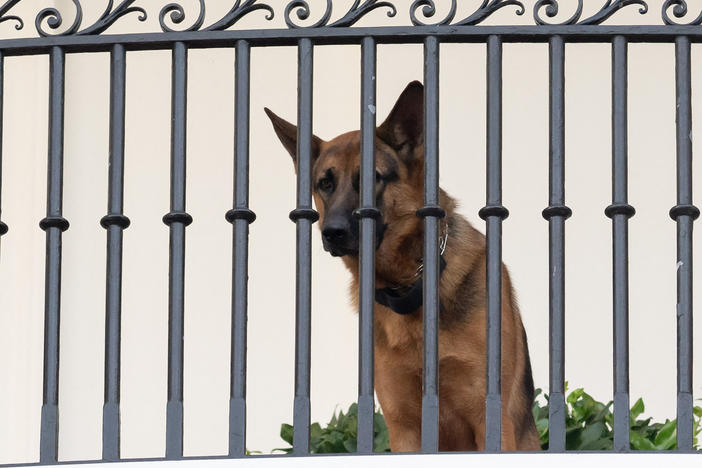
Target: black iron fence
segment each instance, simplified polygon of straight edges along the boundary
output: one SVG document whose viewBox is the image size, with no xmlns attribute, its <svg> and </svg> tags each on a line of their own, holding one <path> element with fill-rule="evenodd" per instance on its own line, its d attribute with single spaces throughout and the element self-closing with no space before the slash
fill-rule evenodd
<svg viewBox="0 0 702 468">
<path fill-rule="evenodd" d="M 525 7 L 519 0 L 483 0 L 476 11 L 464 19 L 457 18 L 457 0 L 449 1 L 449 15 L 432 24 L 436 6 L 432 0 L 414 0 L 410 12 L 413 27 L 350 27 L 375 9 L 385 9 L 390 17 L 397 9 L 390 1 L 357 0 L 341 18 L 332 22 L 333 2 L 328 0 L 320 21 L 304 27 L 299 24 L 312 14 L 309 3 L 299 0 L 288 2 L 283 13 L 288 29 L 228 30 L 248 13 L 263 9 L 271 19 L 274 8 L 256 0 L 237 0 L 223 19 L 205 26 L 205 1 L 199 0 L 199 16 L 187 30 L 175 31 L 166 23 L 180 24 L 186 20 L 184 7 L 173 2 L 159 10 L 160 33 L 101 35 L 123 16 L 134 12 L 144 21 L 147 11 L 127 0 L 114 7 L 112 0 L 96 23 L 84 28 L 80 0 L 74 0 L 74 22 L 59 34 L 63 14 L 55 8 L 42 9 L 34 19 L 39 37 L 0 39 L 0 103 L 2 107 L 3 57 L 44 54 L 50 57 L 49 157 L 46 217 L 38 224 L 46 233 L 46 263 L 43 404 L 41 414 L 40 464 L 55 463 L 58 452 L 59 331 L 61 295 L 61 236 L 70 227 L 62 212 L 65 55 L 71 53 L 107 51 L 111 55 L 110 86 L 109 200 L 107 213 L 99 222 L 107 231 L 106 313 L 103 430 L 103 461 L 120 460 L 120 328 L 123 231 L 131 224 L 123 209 L 126 50 L 172 50 L 171 208 L 162 220 L 170 229 L 168 383 L 166 459 L 183 458 L 183 364 L 185 231 L 192 219 L 185 209 L 187 73 L 188 49 L 236 47 L 235 186 L 233 207 L 225 216 L 233 226 L 233 276 L 229 446 L 229 458 L 246 455 L 246 333 L 249 224 L 255 220 L 248 198 L 250 48 L 279 45 L 298 47 L 298 141 L 297 207 L 289 216 L 297 225 L 296 353 L 294 407 L 294 455 L 308 455 L 310 447 L 311 226 L 319 218 L 311 203 L 312 110 L 314 46 L 324 44 L 356 44 L 362 49 L 362 154 L 359 217 L 361 227 L 360 278 L 360 335 L 358 417 L 358 454 L 373 454 L 374 373 L 373 366 L 374 246 L 377 212 L 374 196 L 375 166 L 374 158 L 376 45 L 392 43 L 422 43 L 424 47 L 425 118 L 425 206 L 416 213 L 424 219 L 424 354 L 422 414 L 422 452 L 438 452 L 438 335 L 439 221 L 445 214 L 439 206 L 438 102 L 439 48 L 442 42 L 485 43 L 487 47 L 487 198 L 480 214 L 487 226 L 487 348 L 486 451 L 495 452 L 501 449 L 501 223 L 509 215 L 502 203 L 502 45 L 509 42 L 548 43 L 550 52 L 550 197 L 543 215 L 550 227 L 550 440 L 549 452 L 565 452 L 564 343 L 564 250 L 565 222 L 572 213 L 564 201 L 564 64 L 566 43 L 612 43 L 612 204 L 605 209 L 613 228 L 614 406 L 614 450 L 629 451 L 628 248 L 627 220 L 636 213 L 627 200 L 627 52 L 629 42 L 675 43 L 677 106 L 677 204 L 669 212 L 678 229 L 677 310 L 678 351 L 677 450 L 693 451 L 692 340 L 692 225 L 700 213 L 692 199 L 691 88 L 691 44 L 702 42 L 702 14 L 683 26 L 689 13 L 685 0 L 665 0 L 661 15 L 664 25 L 640 26 L 608 26 L 600 24 L 622 8 L 635 4 L 643 14 L 649 9 L 643 0 L 608 0 L 595 15 L 583 18 L 583 0 L 578 0 L 575 13 L 562 24 L 549 24 L 558 13 L 558 0 L 537 0 L 533 12 L 535 26 L 487 26 L 480 23 L 505 6 L 525 14 Z M 11 11 L 22 0 L 8 0 L 0 8 L 0 23 L 12 22 L 18 30 L 28 26 Z M 0 236 L 11 227 L 0 221 Z"/>
</svg>

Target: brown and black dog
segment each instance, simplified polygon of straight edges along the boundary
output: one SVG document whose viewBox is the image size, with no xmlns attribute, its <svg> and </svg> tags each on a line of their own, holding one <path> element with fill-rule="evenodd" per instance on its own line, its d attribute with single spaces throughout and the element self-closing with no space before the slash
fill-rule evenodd
<svg viewBox="0 0 702 468">
<path fill-rule="evenodd" d="M 443 258 L 445 265 L 440 277 L 439 386 L 439 449 L 443 451 L 485 450 L 486 346 L 486 260 L 484 236 L 456 211 L 456 201 L 442 190 L 439 203 L 447 213 L 440 232 L 447 234 Z M 387 119 L 376 131 L 376 183 L 377 205 L 383 215 L 376 230 L 376 288 L 407 287 L 415 282 L 423 251 L 423 221 L 415 214 L 423 204 L 424 160 L 424 132 L 423 85 L 414 81 L 404 90 Z M 391 449 L 395 452 L 418 452 L 421 446 L 421 420 L 423 344 L 422 309 L 402 315 L 376 302 L 375 313 L 375 388 L 389 431 Z M 354 131 L 339 136 L 328 142 L 312 137 L 312 179 L 315 204 L 319 212 L 324 248 L 335 256 L 340 256 L 353 276 L 351 294 L 355 301 L 358 291 L 359 228 L 351 214 L 359 205 L 360 132 Z M 526 337 L 507 270 L 502 268 L 502 320 L 502 450 L 538 450 L 540 446 L 531 410 L 534 392 Z M 297 127 L 266 109 L 276 133 L 296 164 Z"/>
</svg>

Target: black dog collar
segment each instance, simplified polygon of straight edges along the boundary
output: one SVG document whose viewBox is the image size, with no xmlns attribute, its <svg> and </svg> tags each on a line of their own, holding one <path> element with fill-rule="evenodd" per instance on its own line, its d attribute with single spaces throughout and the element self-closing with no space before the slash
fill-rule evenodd
<svg viewBox="0 0 702 468">
<path fill-rule="evenodd" d="M 397 289 L 390 288 L 376 289 L 375 294 L 375 300 L 380 304 L 389 308 L 400 315 L 407 315 L 412 313 L 419 309 L 423 304 L 423 279 L 421 276 L 416 282 L 409 286 L 405 293 L 399 293 Z M 442 274 L 446 266 L 446 262 L 442 255 L 440 258 L 440 270 L 439 275 Z"/>
</svg>

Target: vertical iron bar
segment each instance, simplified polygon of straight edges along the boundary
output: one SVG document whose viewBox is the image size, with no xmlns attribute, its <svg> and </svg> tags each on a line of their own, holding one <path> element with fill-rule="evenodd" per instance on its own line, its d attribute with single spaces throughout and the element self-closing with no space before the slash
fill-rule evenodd
<svg viewBox="0 0 702 468">
<path fill-rule="evenodd" d="M 171 149 L 171 201 L 170 212 L 163 217 L 163 222 L 169 226 L 170 233 L 169 256 L 169 333 L 168 356 L 168 394 L 166 428 L 166 459 L 181 459 L 183 452 L 183 361 L 184 303 L 185 245 L 185 229 L 192 221 L 192 217 L 185 212 L 186 193 L 186 128 L 187 106 L 186 94 L 187 90 L 187 49 L 185 43 L 177 42 L 173 46 L 172 61 L 172 126 Z"/>
<path fill-rule="evenodd" d="M 45 313 L 44 341 L 43 402 L 41 416 L 40 463 L 56 463 L 58 454 L 58 402 L 59 380 L 59 349 L 60 327 L 62 232 L 69 228 L 69 223 L 62 215 L 64 100 L 65 55 L 61 47 L 53 46 L 50 53 L 49 130 L 47 208 L 47 216 L 40 222 L 40 226 L 46 233 Z"/>
<path fill-rule="evenodd" d="M 360 220 L 360 264 L 359 333 L 359 380 L 357 446 L 357 452 L 361 454 L 372 454 L 374 449 L 374 332 L 375 278 L 375 248 L 376 222 L 379 212 L 375 205 L 375 171 L 376 93 L 376 44 L 373 37 L 365 37 L 362 42 L 362 69 L 361 124 L 362 140 L 361 147 L 360 208 L 357 213 Z"/>
<path fill-rule="evenodd" d="M 229 430 L 229 457 L 242 457 L 246 455 L 246 367 L 247 345 L 248 270 L 249 224 L 253 222 L 256 216 L 249 208 L 249 125 L 250 103 L 250 44 L 244 40 L 238 40 L 236 44 L 235 121 L 234 208 L 227 213 L 226 219 L 233 224 L 233 280 L 230 387 Z"/>
<path fill-rule="evenodd" d="M 299 40 L 298 49 L 298 124 L 297 147 L 297 208 L 289 215 L 296 224 L 297 236 L 296 257 L 296 351 L 293 451 L 295 455 L 305 455 L 309 453 L 311 337 L 311 225 L 320 217 L 312 207 L 311 189 L 312 143 L 313 79 L 313 45 L 310 39 L 305 38 Z"/>
<path fill-rule="evenodd" d="M 0 49 L 0 238 L 9 231 L 6 223 L 2 222 L 1 217 L 2 211 L 1 207 L 2 193 L 2 149 L 3 127 L 3 108 L 4 96 L 3 92 L 4 88 L 4 54 Z"/>
<path fill-rule="evenodd" d="M 112 47 L 111 60 L 109 180 L 108 214 L 101 219 L 101 224 L 107 231 L 106 294 L 105 343 L 105 370 L 103 421 L 103 460 L 110 461 L 120 460 L 120 364 L 122 264 L 123 230 L 129 226 L 130 221 L 123 213 L 125 116 L 126 56 L 124 47 L 118 43 Z"/>
<path fill-rule="evenodd" d="M 502 269 L 501 265 L 502 235 L 502 220 L 508 216 L 508 211 L 502 204 L 502 39 L 493 35 L 488 37 L 487 46 L 487 183 L 486 205 L 480 212 L 480 217 L 486 221 L 487 242 L 486 246 L 487 280 L 487 366 L 486 425 L 485 451 L 496 452 L 501 450 L 501 322 L 502 300 Z"/>
<path fill-rule="evenodd" d="M 425 111 L 424 206 L 417 215 L 424 217 L 424 228 L 423 315 L 424 358 L 423 367 L 421 444 L 423 453 L 434 453 L 438 451 L 439 393 L 438 339 L 439 317 L 439 237 L 438 232 L 439 220 L 445 215 L 439 205 L 439 147 L 438 143 L 439 109 L 439 41 L 435 36 L 428 36 L 424 42 L 424 70 L 425 92 L 424 101 Z"/>
<path fill-rule="evenodd" d="M 614 395 L 614 450 L 618 452 L 629 451 L 629 386 L 628 325 L 628 220 L 635 212 L 633 207 L 628 204 L 627 187 L 627 129 L 627 39 L 622 36 L 615 36 L 613 40 L 612 69 L 613 82 L 612 101 L 612 146 L 613 150 L 612 173 L 612 190 L 613 202 L 604 213 L 613 220 L 613 283 Z"/>
<path fill-rule="evenodd" d="M 683 451 L 693 451 L 693 364 L 693 300 L 692 239 L 693 223 L 700 215 L 699 209 L 692 204 L 692 162 L 691 79 L 691 48 L 689 38 L 681 35 L 675 40 L 676 66 L 677 180 L 677 205 L 671 209 L 670 214 L 677 224 L 677 377 L 677 449 Z"/>
<path fill-rule="evenodd" d="M 550 373 L 549 398 L 549 452 L 565 452 L 565 422 L 566 412 L 564 391 L 565 381 L 564 335 L 565 331 L 564 317 L 565 299 L 565 221 L 571 214 L 571 210 L 565 204 L 565 109 L 564 105 L 565 89 L 565 46 L 562 36 L 554 36 L 549 40 L 550 56 L 550 123 L 549 206 L 543 212 L 544 218 L 549 221 L 549 284 L 550 288 L 549 303 L 549 369 Z"/>
</svg>

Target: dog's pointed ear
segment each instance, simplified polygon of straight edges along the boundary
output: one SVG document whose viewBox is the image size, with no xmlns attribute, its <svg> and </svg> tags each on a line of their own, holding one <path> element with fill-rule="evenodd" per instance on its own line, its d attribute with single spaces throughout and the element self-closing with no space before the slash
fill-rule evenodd
<svg viewBox="0 0 702 468">
<path fill-rule="evenodd" d="M 394 107 L 385 121 L 377 128 L 377 136 L 397 151 L 402 157 L 409 158 L 414 153 L 413 149 L 424 143 L 424 87 L 419 81 L 412 81 L 405 89 L 399 97 Z"/>
<path fill-rule="evenodd" d="M 285 148 L 291 156 L 296 167 L 297 165 L 297 126 L 294 125 L 278 116 L 268 108 L 264 108 L 264 110 L 270 119 L 276 134 Z M 312 160 L 314 161 L 319 154 L 322 140 L 316 136 L 312 135 Z"/>
</svg>

